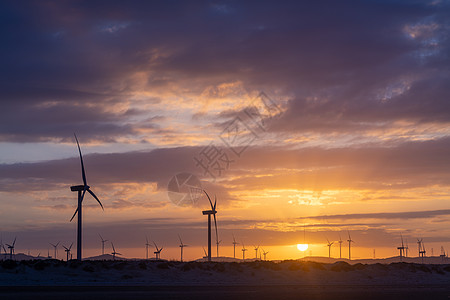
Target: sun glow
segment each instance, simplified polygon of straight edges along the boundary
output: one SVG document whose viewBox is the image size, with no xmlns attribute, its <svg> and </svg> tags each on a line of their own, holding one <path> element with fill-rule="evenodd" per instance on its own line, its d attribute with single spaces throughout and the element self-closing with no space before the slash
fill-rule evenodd
<svg viewBox="0 0 450 300">
<path fill-rule="evenodd" d="M 297 247 L 299 251 L 306 251 L 308 248 L 308 244 L 297 244 Z"/>
</svg>

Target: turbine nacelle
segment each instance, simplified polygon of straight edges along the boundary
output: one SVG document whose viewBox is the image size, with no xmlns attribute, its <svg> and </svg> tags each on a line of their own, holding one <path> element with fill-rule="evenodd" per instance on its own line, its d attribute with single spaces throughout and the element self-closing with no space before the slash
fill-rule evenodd
<svg viewBox="0 0 450 300">
<path fill-rule="evenodd" d="M 85 189 L 88 190 L 90 189 L 90 186 L 86 185 L 87 186 L 82 185 L 78 185 L 76 186 L 72 186 L 70 187 L 71 191 L 75 192 L 76 191 L 84 191 Z"/>
</svg>

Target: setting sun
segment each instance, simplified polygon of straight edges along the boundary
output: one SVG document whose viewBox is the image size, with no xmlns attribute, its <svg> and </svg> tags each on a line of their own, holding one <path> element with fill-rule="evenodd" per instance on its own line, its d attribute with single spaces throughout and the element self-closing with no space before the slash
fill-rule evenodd
<svg viewBox="0 0 450 300">
<path fill-rule="evenodd" d="M 308 248 L 308 244 L 297 244 L 297 246 L 298 250 L 302 251 L 306 251 Z"/>
</svg>

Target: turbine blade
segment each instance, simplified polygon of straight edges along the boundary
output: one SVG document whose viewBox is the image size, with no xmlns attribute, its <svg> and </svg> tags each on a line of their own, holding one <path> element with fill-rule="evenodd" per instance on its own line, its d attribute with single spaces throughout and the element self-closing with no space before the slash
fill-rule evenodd
<svg viewBox="0 0 450 300">
<path fill-rule="evenodd" d="M 103 239 L 101 235 L 99 234 L 100 237 L 103 242 Z"/>
<path fill-rule="evenodd" d="M 214 218 L 215 229 L 216 235 L 216 242 L 218 242 L 218 233 L 217 224 L 216 215 L 215 213 L 213 214 Z"/>
<path fill-rule="evenodd" d="M 212 202 L 209 196 L 205 190 L 203 190 L 206 195 L 208 199 L 212 210 L 214 211 Z"/>
<path fill-rule="evenodd" d="M 215 200 L 214 204 L 213 211 L 215 211 L 217 202 L 216 195 L 215 196 Z"/>
<path fill-rule="evenodd" d="M 178 235 L 181 245 L 183 245 L 180 235 Z"/>
<path fill-rule="evenodd" d="M 82 171 L 82 175 L 83 183 L 86 187 L 87 183 L 85 172 L 83 160 L 80 147 L 76 134 L 74 133 L 75 138 L 77 143 L 78 148 L 80 157 Z"/>
<path fill-rule="evenodd" d="M 70 221 L 71 222 L 74 218 L 78 211 L 78 207 L 75 212 L 71 218 Z"/>
<path fill-rule="evenodd" d="M 112 249 L 113 247 L 113 252 L 115 252 L 115 249 L 113 243 L 111 241 Z"/>
<path fill-rule="evenodd" d="M 102 204 L 95 194 L 89 189 L 87 191 L 95 198 L 102 208 L 104 211 L 104 208 Z"/>
<path fill-rule="evenodd" d="M 69 248 L 69 250 L 72 248 L 73 244 L 73 242 L 72 242 Z"/>
<path fill-rule="evenodd" d="M 14 247 L 15 246 L 16 238 L 15 236 L 15 238 L 12 245 Z"/>
</svg>

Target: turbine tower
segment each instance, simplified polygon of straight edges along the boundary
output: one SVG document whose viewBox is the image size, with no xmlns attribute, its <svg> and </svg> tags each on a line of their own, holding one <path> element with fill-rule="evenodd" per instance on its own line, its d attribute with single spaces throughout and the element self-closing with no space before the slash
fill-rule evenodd
<svg viewBox="0 0 450 300">
<path fill-rule="evenodd" d="M 157 260 L 161 259 L 160 258 L 161 250 L 162 252 L 163 248 L 158 248 L 158 247 L 155 242 L 153 242 L 154 246 L 155 246 L 156 250 L 154 253 Z"/>
<path fill-rule="evenodd" d="M 67 256 L 66 260 L 69 261 L 70 252 L 73 245 L 73 243 L 71 243 L 71 244 L 68 248 L 63 245 L 63 249 L 64 247 L 66 254 L 66 258 Z"/>
<path fill-rule="evenodd" d="M 354 244 L 354 242 L 351 238 L 349 231 L 348 234 L 349 239 L 347 241 L 349 244 L 349 260 L 351 260 L 351 245 L 352 241 Z"/>
<path fill-rule="evenodd" d="M 331 247 L 334 243 L 335 242 L 330 242 L 327 238 L 327 245 L 329 249 L 329 258 L 331 258 Z"/>
<path fill-rule="evenodd" d="M 243 247 L 242 248 L 243 260 L 245 263 L 245 251 L 247 251 L 247 249 L 245 247 L 244 243 L 242 242 Z"/>
<path fill-rule="evenodd" d="M 233 258 L 236 259 L 236 252 L 235 254 L 236 245 L 240 243 L 236 242 L 234 235 L 233 236 L 233 255 L 234 253 Z"/>
<path fill-rule="evenodd" d="M 115 260 L 115 256 L 118 255 L 123 255 L 117 252 L 116 251 L 113 243 L 111 241 L 112 249 L 113 247 L 113 252 L 111 253 L 113 256 L 113 260 Z"/>
<path fill-rule="evenodd" d="M 255 254 L 255 260 L 259 259 L 258 258 L 258 251 L 260 246 L 258 245 L 259 246 L 254 246 Z"/>
<path fill-rule="evenodd" d="M 80 157 L 83 185 L 71 186 L 71 191 L 78 192 L 78 202 L 77 209 L 70 220 L 71 222 L 78 212 L 77 236 L 77 260 L 82 260 L 82 204 L 86 191 L 94 197 L 102 208 L 104 211 L 103 205 L 94 193 L 90 190 L 90 186 L 87 183 L 84 166 L 82 155 L 78 140 L 76 135 L 74 134 L 77 144 Z"/>
<path fill-rule="evenodd" d="M 180 241 L 180 245 L 179 245 L 181 252 L 181 256 L 180 261 L 183 262 L 183 248 L 188 246 L 189 245 L 183 244 L 181 237 L 178 235 Z"/>
<path fill-rule="evenodd" d="M 401 234 L 401 246 L 397 247 L 398 251 L 399 249 L 400 257 L 400 261 L 402 261 L 403 254 L 405 250 L 405 248 L 402 236 Z"/>
<path fill-rule="evenodd" d="M 215 228 L 216 234 L 216 243 L 218 240 L 217 224 L 216 217 L 216 212 L 217 214 L 216 207 L 216 196 L 215 199 L 214 206 L 209 196 L 206 191 L 204 191 L 209 201 L 211 208 L 211 210 L 202 211 L 202 214 L 208 216 L 208 261 L 211 261 L 211 215 L 213 215 L 214 219 Z"/>
<path fill-rule="evenodd" d="M 6 244 L 8 248 L 10 251 L 10 260 L 14 259 L 13 258 L 13 254 L 15 254 L 14 248 L 15 250 L 15 248 L 16 236 L 12 244 L 13 245 L 7 244 Z"/>
<path fill-rule="evenodd" d="M 57 259 L 57 248 L 60 242 L 59 242 L 55 244 L 50 243 L 50 246 L 51 244 L 54 248 L 54 252 L 55 254 L 54 259 Z"/>
<path fill-rule="evenodd" d="M 343 242 L 340 235 L 339 236 L 339 242 L 338 240 L 339 246 L 339 251 L 340 255 L 339 258 L 342 259 L 342 253 L 341 248 L 342 250 L 342 244 Z"/>
<path fill-rule="evenodd" d="M 104 255 L 104 247 L 105 243 L 109 240 L 104 240 L 100 234 L 99 235 L 101 239 L 102 245 L 102 255 Z"/>
</svg>

